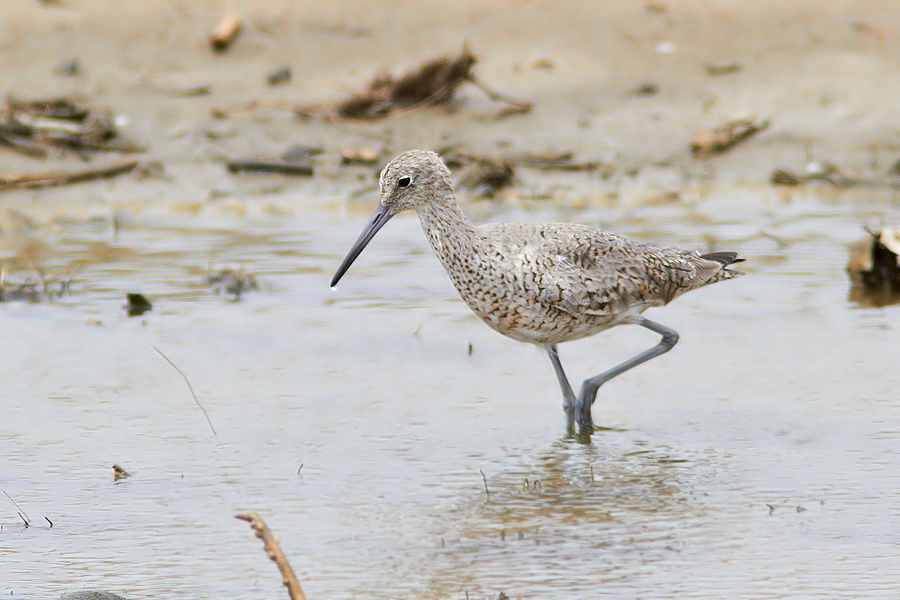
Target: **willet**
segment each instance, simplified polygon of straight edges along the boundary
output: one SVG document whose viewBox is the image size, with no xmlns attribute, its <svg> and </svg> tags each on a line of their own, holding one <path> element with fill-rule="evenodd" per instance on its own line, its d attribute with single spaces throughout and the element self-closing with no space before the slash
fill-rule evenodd
<svg viewBox="0 0 900 600">
<path fill-rule="evenodd" d="M 395 215 L 405 210 L 416 210 L 428 240 L 460 294 L 472 311 L 493 329 L 513 339 L 542 346 L 547 350 L 561 387 L 569 429 L 577 423 L 580 431 L 593 432 L 591 409 L 600 385 L 632 368 L 670 350 L 678 340 L 678 332 L 641 316 L 647 308 L 662 306 L 688 291 L 743 274 L 726 267 L 740 260 L 734 252 L 699 253 L 672 248 L 662 248 L 583 225 L 563 223 L 537 224 L 496 223 L 474 226 L 460 210 L 451 183 L 450 172 L 434 152 L 415 150 L 403 153 L 387 165 L 380 175 L 381 203 L 332 278 L 333 288 L 376 233 Z M 637 324 L 663 336 L 657 345 L 607 371 L 585 380 L 576 397 L 560 362 L 557 344 L 590 336 L 620 324 Z"/>
</svg>

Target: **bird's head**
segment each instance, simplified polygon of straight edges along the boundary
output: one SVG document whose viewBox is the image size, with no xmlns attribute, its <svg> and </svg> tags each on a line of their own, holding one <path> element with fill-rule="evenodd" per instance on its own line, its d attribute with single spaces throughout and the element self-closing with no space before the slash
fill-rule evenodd
<svg viewBox="0 0 900 600">
<path fill-rule="evenodd" d="M 443 198 L 448 193 L 452 198 L 452 187 L 449 171 L 436 153 L 422 150 L 410 150 L 396 157 L 382 169 L 379 181 L 381 193 L 380 202 L 374 214 L 348 253 L 332 279 L 331 286 L 334 287 L 349 267 L 379 230 L 395 215 L 405 210 L 418 210 L 430 202 Z"/>
</svg>

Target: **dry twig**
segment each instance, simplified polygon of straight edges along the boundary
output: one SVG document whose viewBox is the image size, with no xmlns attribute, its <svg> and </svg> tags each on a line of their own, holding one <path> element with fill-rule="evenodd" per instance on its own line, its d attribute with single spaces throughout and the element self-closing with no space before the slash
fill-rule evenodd
<svg viewBox="0 0 900 600">
<path fill-rule="evenodd" d="M 157 348 L 154 346 L 150 346 L 181 375 L 187 385 L 192 396 L 196 404 L 203 413 L 215 437 L 216 432 L 206 411 L 202 406 L 193 390 L 191 385 L 188 379 L 184 373 L 169 359 Z"/>
<path fill-rule="evenodd" d="M 239 513 L 235 518 L 249 522 L 257 537 L 264 542 L 264 549 L 268 557 L 276 563 L 283 579 L 283 584 L 288 590 L 289 595 L 292 600 L 305 600 L 305 596 L 295 575 L 277 540 L 268 528 L 259 513 L 251 513 Z"/>
</svg>

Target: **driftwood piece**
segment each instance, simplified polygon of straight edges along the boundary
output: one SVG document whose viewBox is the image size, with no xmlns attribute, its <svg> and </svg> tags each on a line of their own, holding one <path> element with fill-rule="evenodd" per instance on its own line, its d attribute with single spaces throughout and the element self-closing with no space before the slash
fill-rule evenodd
<svg viewBox="0 0 900 600">
<path fill-rule="evenodd" d="M 695 134 L 691 142 L 691 151 L 697 158 L 702 158 L 725 152 L 755 134 L 767 128 L 769 124 L 768 120 L 740 119 L 725 124 L 715 129 L 702 131 Z"/>
<path fill-rule="evenodd" d="M 90 169 L 72 172 L 65 172 L 53 171 L 41 174 L 20 176 L 16 177 L 0 175 L 0 191 L 15 189 L 31 189 L 65 185 L 106 178 L 110 178 L 133 171 L 138 165 L 138 161 L 130 161 L 119 163 L 106 167 Z"/>
<path fill-rule="evenodd" d="M 282 576 L 282 581 L 292 600 L 305 600 L 305 596 L 297 579 L 287 559 L 283 553 L 277 540 L 267 527 L 263 519 L 258 513 L 239 513 L 235 518 L 249 522 L 257 537 L 264 542 L 264 549 L 268 557 L 275 562 Z"/>
</svg>

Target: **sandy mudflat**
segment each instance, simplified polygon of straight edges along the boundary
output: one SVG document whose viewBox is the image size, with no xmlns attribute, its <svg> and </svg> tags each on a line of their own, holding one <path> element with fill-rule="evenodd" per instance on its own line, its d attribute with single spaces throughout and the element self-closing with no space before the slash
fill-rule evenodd
<svg viewBox="0 0 900 600">
<path fill-rule="evenodd" d="M 340 148 L 365 147 L 380 151 L 384 160 L 409 147 L 439 148 L 454 143 L 492 155 L 571 150 L 580 159 L 609 161 L 617 172 L 606 192 L 617 193 L 624 178 L 634 187 L 680 185 L 687 181 L 727 186 L 766 186 L 774 168 L 802 171 L 810 161 L 832 162 L 852 176 L 882 177 L 898 156 L 897 100 L 900 96 L 900 27 L 893 2 L 662 2 L 309 2 L 170 2 L 153 0 L 132 5 L 64 0 L 61 7 L 46 7 L 33 0 L 14 0 L 0 4 L 0 87 L 7 94 L 29 97 L 75 93 L 93 104 L 110 106 L 125 124 L 123 132 L 149 149 L 142 159 L 162 161 L 168 180 L 137 181 L 133 178 L 54 191 L 5 193 L 8 206 L 30 207 L 34 198 L 53 203 L 126 207 L 180 202 L 195 210 L 211 197 L 286 194 L 278 210 L 343 200 L 365 170 L 337 167 Z M 212 109 L 236 109 L 250 102 L 290 105 L 342 99 L 382 71 L 398 73 L 435 56 L 457 52 L 466 41 L 479 60 L 475 72 L 498 91 L 535 103 L 532 113 L 498 120 L 501 107 L 472 86 L 462 88 L 451 112 L 441 107 L 413 110 L 379 122 L 334 124 L 300 120 L 287 111 L 265 106 L 216 119 Z M 292 144 L 322 145 L 328 152 L 317 160 L 317 176 L 310 181 L 250 180 L 225 175 L 220 161 L 232 156 L 276 156 Z M 742 115 L 771 120 L 770 128 L 727 154 L 705 160 L 692 159 L 688 147 L 693 133 Z M 231 10 L 243 16 L 246 26 L 233 47 L 221 56 L 210 52 L 206 35 L 221 17 Z M 36 172 L 48 165 L 80 166 L 73 156 L 43 163 L 0 149 L 1 172 Z M 290 66 L 294 77 L 288 85 L 267 87 L 265 77 L 280 66 Z M 71 77 L 54 74 L 56 65 L 76 57 L 82 74 Z M 643 84 L 655 84 L 658 94 L 634 98 L 632 92 Z M 207 85 L 211 94 L 184 98 L 178 92 Z M 707 67 L 738 65 L 738 71 L 713 77 Z M 530 180 L 530 191 L 548 184 Z"/>
</svg>

